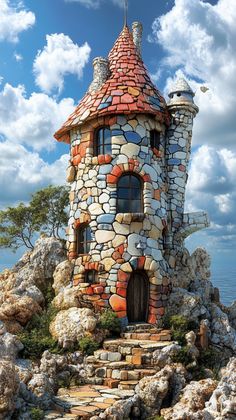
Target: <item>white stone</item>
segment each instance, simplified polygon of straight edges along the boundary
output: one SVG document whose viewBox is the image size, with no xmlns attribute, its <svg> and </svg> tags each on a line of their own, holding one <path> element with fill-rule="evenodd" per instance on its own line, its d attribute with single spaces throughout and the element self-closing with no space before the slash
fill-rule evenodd
<svg viewBox="0 0 236 420">
<path fill-rule="evenodd" d="M 97 230 L 95 233 L 95 238 L 97 243 L 103 243 L 113 240 L 115 236 L 115 232 L 111 231 L 103 230 Z"/>
<path fill-rule="evenodd" d="M 154 168 L 150 165 L 145 164 L 143 167 L 143 170 L 145 173 L 150 175 L 152 181 L 156 182 L 157 180 L 157 173 Z"/>
<path fill-rule="evenodd" d="M 131 157 L 136 156 L 138 155 L 140 150 L 140 146 L 139 146 L 135 144 L 130 143 L 123 145 L 121 148 L 121 154 L 123 154 L 127 156 L 127 157 Z"/>
<path fill-rule="evenodd" d="M 96 203 L 94 203 L 89 206 L 89 211 L 91 214 L 92 215 L 99 215 L 103 213 L 104 213 L 102 209 L 100 204 Z"/>
<path fill-rule="evenodd" d="M 99 203 L 103 204 L 109 201 L 109 195 L 105 193 L 102 193 L 99 198 Z"/>
<path fill-rule="evenodd" d="M 113 223 L 113 227 L 116 233 L 119 234 L 124 235 L 128 235 L 129 233 L 129 225 L 119 224 L 121 223 L 115 222 Z"/>
<path fill-rule="evenodd" d="M 185 182 L 183 178 L 177 177 L 175 180 L 176 185 L 181 186 L 179 187 L 184 187 L 185 186 Z"/>
</svg>

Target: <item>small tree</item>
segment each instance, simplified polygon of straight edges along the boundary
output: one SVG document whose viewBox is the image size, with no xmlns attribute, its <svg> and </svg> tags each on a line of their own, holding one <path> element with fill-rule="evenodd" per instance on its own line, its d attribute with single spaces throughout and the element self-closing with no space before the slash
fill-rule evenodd
<svg viewBox="0 0 236 420">
<path fill-rule="evenodd" d="M 49 186 L 44 189 L 37 192 L 33 195 L 31 200 L 30 205 L 35 215 L 35 221 L 40 227 L 42 232 L 44 232 L 51 236 L 61 239 L 60 230 L 67 224 L 68 216 L 66 209 L 69 204 L 69 198 L 68 189 L 64 186 Z"/>
<path fill-rule="evenodd" d="M 66 209 L 69 203 L 68 190 L 66 186 L 60 186 L 56 187 L 51 186 L 39 191 L 32 195 L 32 198 L 28 206 L 22 203 L 15 207 L 9 207 L 5 210 L 0 211 L 0 248 L 10 248 L 14 251 L 21 246 L 25 246 L 30 249 L 33 249 L 36 236 L 40 231 L 60 239 L 60 234 L 67 221 L 67 214 Z"/>
</svg>

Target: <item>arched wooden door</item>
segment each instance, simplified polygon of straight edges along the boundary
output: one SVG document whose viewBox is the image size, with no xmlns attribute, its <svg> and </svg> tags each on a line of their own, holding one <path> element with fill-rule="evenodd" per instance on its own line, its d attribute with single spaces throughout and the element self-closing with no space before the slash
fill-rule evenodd
<svg viewBox="0 0 236 420">
<path fill-rule="evenodd" d="M 132 274 L 129 281 L 127 291 L 127 314 L 129 323 L 136 322 L 147 322 L 148 311 L 149 289 L 149 283 L 147 275 L 144 272 L 138 271 Z"/>
</svg>

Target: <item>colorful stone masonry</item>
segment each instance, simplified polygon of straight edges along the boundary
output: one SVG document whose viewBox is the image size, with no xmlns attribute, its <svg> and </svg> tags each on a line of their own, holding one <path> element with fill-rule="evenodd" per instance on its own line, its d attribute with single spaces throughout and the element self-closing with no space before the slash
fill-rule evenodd
<svg viewBox="0 0 236 420">
<path fill-rule="evenodd" d="M 182 250 L 184 238 L 194 232 L 209 225 L 207 215 L 203 212 L 184 214 L 184 205 L 188 166 L 190 156 L 193 120 L 199 109 L 193 102 L 194 93 L 184 79 L 178 80 L 169 94 L 169 103 L 167 104 L 149 77 L 141 58 L 141 25 L 137 23 L 133 24 L 134 38 L 127 25 L 123 29 L 107 59 L 100 58 L 94 59 L 94 79 L 87 93 L 69 119 L 55 135 L 57 140 L 71 143 L 71 157 L 66 180 L 71 183 L 70 202 L 70 214 L 68 230 L 68 256 L 74 265 L 73 281 L 85 306 L 92 306 L 97 309 L 109 307 L 122 319 L 124 325 L 133 322 L 147 322 L 151 324 L 157 324 L 165 312 L 168 296 L 171 291 L 171 277 L 175 266 L 176 254 Z"/>
</svg>

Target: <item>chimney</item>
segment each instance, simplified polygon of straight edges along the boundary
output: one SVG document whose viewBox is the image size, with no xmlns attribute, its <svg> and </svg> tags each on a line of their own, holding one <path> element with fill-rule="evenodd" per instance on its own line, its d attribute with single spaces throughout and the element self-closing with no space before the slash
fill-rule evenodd
<svg viewBox="0 0 236 420">
<path fill-rule="evenodd" d="M 139 54 L 141 57 L 142 47 L 142 39 L 143 27 L 141 23 L 139 22 L 134 22 L 132 25 L 133 40 Z"/>
<path fill-rule="evenodd" d="M 109 68 L 109 64 L 108 59 L 102 57 L 98 57 L 93 60 L 94 73 L 93 74 L 93 80 L 89 88 L 89 92 L 95 91 L 99 90 L 104 83 L 105 83 L 108 78 L 110 73 Z"/>
</svg>

